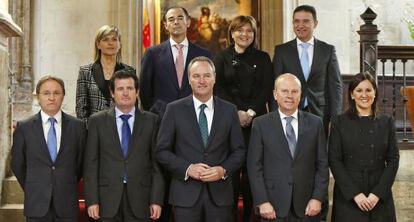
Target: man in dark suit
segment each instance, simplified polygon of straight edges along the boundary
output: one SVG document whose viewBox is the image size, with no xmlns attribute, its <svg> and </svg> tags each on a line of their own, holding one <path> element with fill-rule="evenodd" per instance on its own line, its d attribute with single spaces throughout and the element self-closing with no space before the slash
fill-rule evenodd
<svg viewBox="0 0 414 222">
<path fill-rule="evenodd" d="M 187 72 L 188 63 L 195 57 L 200 56 L 212 57 L 209 52 L 190 42 L 186 37 L 187 31 L 191 21 L 188 13 L 185 8 L 175 6 L 168 9 L 163 19 L 165 29 L 169 32 L 170 38 L 159 45 L 149 48 L 145 54 L 141 62 L 141 68 L 140 79 L 141 83 L 140 92 L 141 103 L 144 110 L 150 110 L 155 113 L 162 115 L 165 109 L 166 104 L 178 99 L 185 97 L 191 94 L 191 88 L 188 83 Z"/>
<path fill-rule="evenodd" d="M 279 108 L 275 111 L 256 118 L 253 123 L 247 159 L 248 174 L 254 201 L 254 206 L 257 206 L 263 221 L 290 222 L 300 221 L 304 222 L 320 220 L 321 203 L 327 192 L 329 175 L 325 136 L 321 119 L 312 114 L 297 109 L 301 96 L 301 89 L 300 80 L 292 74 L 283 74 L 276 79 L 275 84 L 274 96 Z"/>
<path fill-rule="evenodd" d="M 296 39 L 275 47 L 275 52 L 273 60 L 275 79 L 280 75 L 284 73 L 292 73 L 301 81 L 302 87 L 302 94 L 299 108 L 310 112 L 322 118 L 326 135 L 331 117 L 332 117 L 342 112 L 342 81 L 334 46 L 328 44 L 313 37 L 313 33 L 318 24 L 315 7 L 307 5 L 301 5 L 294 10 L 293 19 L 293 28 L 296 35 Z M 271 110 L 277 110 L 276 102 L 272 101 Z"/>
<path fill-rule="evenodd" d="M 170 188 L 169 202 L 174 208 L 176 222 L 221 221 L 225 222 L 232 221 L 233 190 L 231 176 L 237 170 L 241 167 L 245 157 L 245 149 L 236 107 L 225 101 L 213 96 L 213 88 L 215 81 L 215 71 L 213 62 L 206 57 L 196 57 L 190 62 L 188 75 L 193 94 L 187 97 L 171 103 L 167 107 L 165 115 L 161 123 L 157 146 L 157 157 L 159 162 L 171 173 L 172 177 Z"/>
<path fill-rule="evenodd" d="M 27 221 L 71 221 L 75 222 L 79 220 L 78 189 L 77 184 L 81 176 L 81 170 L 83 153 L 86 137 L 86 128 L 83 122 L 61 111 L 61 107 L 65 92 L 64 81 L 58 78 L 51 76 L 45 76 L 38 81 L 36 88 L 36 92 L 41 111 L 37 114 L 23 121 L 18 122 L 13 135 L 12 158 L 12 169 L 25 193 L 24 204 L 24 211 Z"/>
<path fill-rule="evenodd" d="M 158 219 L 161 213 L 161 206 L 163 202 L 164 190 L 164 182 L 158 164 L 155 159 L 155 142 L 158 129 L 157 124 L 157 116 L 147 112 L 142 112 L 135 106 L 138 96 L 138 78 L 133 74 L 122 70 L 114 73 L 110 81 L 110 90 L 115 106 L 108 110 L 102 111 L 91 116 L 88 127 L 89 130 L 85 154 L 84 169 L 85 198 L 89 216 L 100 221 L 148 221 Z"/>
</svg>

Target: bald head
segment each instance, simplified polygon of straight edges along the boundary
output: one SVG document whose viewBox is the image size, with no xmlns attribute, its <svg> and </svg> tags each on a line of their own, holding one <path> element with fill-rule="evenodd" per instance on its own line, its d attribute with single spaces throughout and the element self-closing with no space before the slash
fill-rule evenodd
<svg viewBox="0 0 414 222">
<path fill-rule="evenodd" d="M 301 84 L 299 79 L 295 75 L 288 73 L 280 75 L 275 81 L 274 91 L 274 97 L 278 104 L 280 111 L 286 115 L 292 115 L 298 108 L 301 96 Z"/>
<path fill-rule="evenodd" d="M 290 73 L 285 73 L 277 77 L 274 83 L 274 89 L 275 91 L 278 87 L 278 85 L 283 84 L 283 82 L 289 81 L 293 81 L 297 83 L 300 89 L 301 87 L 301 83 L 299 79 L 294 75 Z"/>
</svg>

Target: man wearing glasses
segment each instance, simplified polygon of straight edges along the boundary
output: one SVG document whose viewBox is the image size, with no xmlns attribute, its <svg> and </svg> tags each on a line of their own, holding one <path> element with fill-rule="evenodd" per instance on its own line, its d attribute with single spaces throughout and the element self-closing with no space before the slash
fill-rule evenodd
<svg viewBox="0 0 414 222">
<path fill-rule="evenodd" d="M 20 184 L 25 193 L 24 206 L 24 214 L 28 222 L 35 221 L 78 221 L 79 217 L 78 196 L 77 184 L 81 176 L 82 157 L 86 134 L 86 129 L 83 122 L 63 112 L 61 108 L 65 93 L 65 89 L 63 80 L 59 78 L 51 76 L 45 76 L 38 81 L 36 88 L 36 92 L 41 111 L 25 120 L 18 122 L 13 135 L 12 158 L 12 169 Z"/>
</svg>

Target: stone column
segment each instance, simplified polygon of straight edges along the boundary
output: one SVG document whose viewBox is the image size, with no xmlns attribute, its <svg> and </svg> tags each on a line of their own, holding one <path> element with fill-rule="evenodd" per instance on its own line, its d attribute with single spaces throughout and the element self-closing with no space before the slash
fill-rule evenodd
<svg viewBox="0 0 414 222">
<path fill-rule="evenodd" d="M 6 162 L 10 149 L 11 145 L 11 141 L 10 137 L 11 133 L 11 107 L 10 86 L 9 58 L 8 47 L 8 38 L 13 37 L 22 36 L 22 32 L 20 28 L 14 23 L 7 9 L 7 1 L 0 1 L 0 105 L 0 130 L 0 176 L 1 182 L 5 175 Z M 2 187 L 2 183 L 0 183 L 0 192 Z"/>
</svg>

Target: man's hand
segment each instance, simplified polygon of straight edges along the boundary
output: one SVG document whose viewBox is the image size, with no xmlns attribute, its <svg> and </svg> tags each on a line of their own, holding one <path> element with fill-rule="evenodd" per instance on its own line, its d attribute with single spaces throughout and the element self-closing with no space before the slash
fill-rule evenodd
<svg viewBox="0 0 414 222">
<path fill-rule="evenodd" d="M 196 163 L 198 164 L 193 164 L 189 167 L 188 172 L 188 176 L 192 178 L 193 179 L 197 180 L 201 180 L 201 174 L 205 172 L 206 170 L 210 168 L 208 165 L 201 163 Z"/>
<path fill-rule="evenodd" d="M 203 172 L 202 172 L 200 176 L 200 180 L 204 182 L 212 182 L 223 179 L 224 174 L 224 168 L 220 166 L 215 166 L 207 169 Z"/>
<path fill-rule="evenodd" d="M 239 109 L 238 114 L 241 127 L 245 128 L 246 127 L 250 126 L 252 121 L 252 117 L 250 117 L 246 111 L 240 110 Z"/>
<path fill-rule="evenodd" d="M 372 207 L 368 210 L 370 210 L 374 209 L 377 204 L 379 200 L 379 197 L 372 193 L 371 192 L 367 198 L 370 202 L 371 206 Z"/>
<path fill-rule="evenodd" d="M 100 219 L 99 206 L 98 204 L 94 204 L 90 206 L 87 209 L 89 217 L 94 218 L 92 219 L 96 220 Z"/>
<path fill-rule="evenodd" d="M 156 220 L 160 217 L 162 208 L 160 208 L 162 207 L 156 204 L 151 204 L 149 208 L 150 208 L 150 217 L 152 220 Z"/>
<path fill-rule="evenodd" d="M 362 193 L 360 193 L 354 197 L 354 200 L 355 202 L 362 211 L 368 211 L 373 208 L 369 199 Z"/>
<path fill-rule="evenodd" d="M 262 218 L 263 217 L 264 219 L 271 220 L 276 219 L 276 213 L 273 207 L 270 202 L 266 202 L 264 203 L 259 205 L 259 212 Z"/>
<path fill-rule="evenodd" d="M 305 211 L 305 215 L 310 216 L 315 216 L 319 214 L 321 210 L 321 203 L 320 201 L 315 199 L 311 199 L 308 203 L 306 208 Z"/>
</svg>

